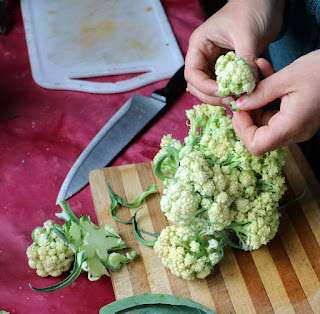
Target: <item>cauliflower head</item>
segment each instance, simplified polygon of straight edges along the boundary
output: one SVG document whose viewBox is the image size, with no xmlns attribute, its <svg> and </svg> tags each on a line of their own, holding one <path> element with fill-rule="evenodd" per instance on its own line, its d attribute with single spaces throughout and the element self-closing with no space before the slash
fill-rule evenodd
<svg viewBox="0 0 320 314">
<path fill-rule="evenodd" d="M 44 277 L 51 276 L 55 277 L 59 276 L 64 272 L 68 271 L 71 267 L 73 263 L 74 259 L 74 253 L 71 248 L 64 243 L 52 229 L 53 223 L 52 219 L 45 222 L 43 227 L 39 227 L 35 228 L 32 234 L 32 237 L 34 241 L 27 249 L 26 253 L 28 258 L 28 263 L 31 268 L 36 269 L 36 272 L 39 276 Z"/>
<path fill-rule="evenodd" d="M 277 231 L 280 215 L 277 210 L 281 198 L 286 190 L 285 179 L 281 172 L 285 162 L 287 153 L 282 148 L 259 156 L 253 156 L 237 136 L 232 128 L 231 117 L 226 114 L 225 108 L 204 104 L 196 105 L 186 112 L 190 127 L 188 136 L 184 139 L 184 146 L 180 147 L 176 172 L 165 189 L 161 201 L 161 207 L 168 219 L 174 223 L 184 223 L 197 217 L 199 213 L 204 212 L 214 231 L 221 231 L 242 236 L 240 243 L 244 249 L 255 249 L 271 240 Z M 240 233 L 232 230 L 233 226 L 246 226 L 246 233 Z M 253 232 L 259 233 L 259 237 L 255 238 Z"/>
<path fill-rule="evenodd" d="M 255 79 L 253 75 L 250 67 L 248 63 L 242 58 L 236 55 L 233 51 L 229 51 L 226 55 L 223 55 L 218 58 L 216 62 L 215 67 L 216 80 L 218 84 L 218 90 L 221 95 L 225 97 L 230 95 L 234 95 L 237 97 L 244 93 L 251 93 L 255 87 Z"/>
<path fill-rule="evenodd" d="M 161 144 L 160 157 L 156 155 L 154 169 L 161 170 L 154 173 L 166 184 L 160 203 L 161 208 L 170 222 L 175 223 L 163 230 L 157 240 L 154 247 L 163 264 L 170 269 L 172 273 L 185 279 L 204 278 L 212 272 L 213 266 L 221 260 L 223 253 L 223 246 L 228 245 L 245 250 L 255 250 L 268 243 L 277 233 L 280 219 L 279 202 L 286 190 L 285 179 L 282 173 L 282 169 L 286 161 L 286 150 L 280 149 L 257 156 L 252 155 L 238 137 L 233 129 L 230 115 L 226 115 L 226 110 L 222 107 L 204 104 L 195 106 L 186 112 L 188 120 L 189 132 L 183 143 L 172 142 L 172 136 L 165 136 L 162 143 L 170 143 L 168 147 Z M 174 167 L 172 172 L 162 173 L 170 162 Z M 234 236 L 238 238 L 237 243 L 231 242 L 228 236 Z M 163 148 L 168 149 L 163 154 Z M 162 163 L 163 167 L 156 166 Z"/>
</svg>

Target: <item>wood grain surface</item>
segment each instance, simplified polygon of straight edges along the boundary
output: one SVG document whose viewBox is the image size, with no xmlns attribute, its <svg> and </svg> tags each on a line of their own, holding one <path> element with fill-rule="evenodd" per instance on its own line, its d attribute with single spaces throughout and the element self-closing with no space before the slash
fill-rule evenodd
<svg viewBox="0 0 320 314">
<path fill-rule="evenodd" d="M 160 209 L 160 199 L 163 186 L 153 173 L 151 163 L 135 164 L 94 170 L 90 174 L 90 187 L 100 228 L 107 222 L 120 234 L 131 250 L 136 250 L 139 257 L 133 262 L 123 267 L 119 273 L 112 273 L 112 280 L 116 298 L 119 299 L 143 293 L 162 293 L 180 296 L 193 300 L 220 313 L 320 313 L 320 187 L 313 173 L 297 145 L 292 145 L 287 150 L 287 163 L 284 168 L 288 189 L 284 198 L 288 199 L 300 193 L 306 185 L 307 192 L 304 198 L 288 206 L 284 209 L 278 234 L 269 244 L 255 251 L 247 252 L 226 247 L 224 258 L 211 275 L 204 280 L 186 281 L 171 274 L 169 270 L 164 268 L 152 248 L 144 246 L 135 239 L 131 225 L 125 225 L 114 221 L 109 214 L 110 200 L 106 184 L 107 180 L 115 192 L 129 202 L 135 199 L 151 184 L 158 183 L 160 192 L 149 197 L 138 214 L 137 219 L 140 226 L 145 230 L 151 232 L 159 232 L 169 224 Z M 117 215 L 122 219 L 127 221 L 136 209 L 119 208 Z"/>
</svg>

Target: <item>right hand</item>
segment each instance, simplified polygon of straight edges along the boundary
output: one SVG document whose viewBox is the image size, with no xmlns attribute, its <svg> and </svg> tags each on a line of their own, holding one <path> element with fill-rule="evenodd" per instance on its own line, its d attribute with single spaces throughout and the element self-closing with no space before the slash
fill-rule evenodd
<svg viewBox="0 0 320 314">
<path fill-rule="evenodd" d="M 261 72 L 265 79 L 258 83 L 254 91 L 249 95 L 243 95 L 236 102 L 235 106 L 239 105 L 240 111 L 233 114 L 232 122 L 235 132 L 252 154 L 257 155 L 283 147 L 293 143 L 303 142 L 310 139 L 320 128 L 320 73 L 314 70 L 320 66 L 320 50 L 316 50 L 305 55 L 299 58 L 278 72 L 275 72 L 270 63 L 264 59 L 258 59 L 257 63 Z M 262 111 L 263 107 L 277 98 L 281 98 L 280 111 Z"/>
<path fill-rule="evenodd" d="M 214 71 L 215 64 L 218 57 L 230 50 L 234 50 L 237 55 L 245 59 L 251 67 L 256 80 L 258 77 L 258 69 L 255 61 L 258 57 L 276 37 L 280 31 L 282 23 L 282 16 L 284 4 L 284 0 L 230 0 L 225 6 L 206 21 L 193 32 L 189 41 L 189 46 L 185 60 L 185 75 L 188 85 L 188 91 L 205 103 L 216 105 L 229 104 L 231 99 L 222 99 L 222 97 L 218 92 L 218 86 L 215 80 Z"/>
</svg>

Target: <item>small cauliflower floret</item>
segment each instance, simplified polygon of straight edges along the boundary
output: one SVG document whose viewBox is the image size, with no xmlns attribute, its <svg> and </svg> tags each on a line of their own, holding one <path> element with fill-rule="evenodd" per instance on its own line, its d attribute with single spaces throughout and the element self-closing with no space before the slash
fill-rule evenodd
<svg viewBox="0 0 320 314">
<path fill-rule="evenodd" d="M 232 210 L 230 204 L 231 206 L 232 201 L 231 197 L 225 192 L 220 192 L 215 198 L 215 203 L 214 201 L 208 211 L 209 220 L 213 223 L 213 226 L 214 230 L 222 230 L 225 226 L 230 224 L 232 222 L 234 215 L 234 210 Z"/>
<path fill-rule="evenodd" d="M 236 235 L 239 239 L 241 247 L 245 250 L 254 250 L 266 244 L 273 239 L 277 232 L 279 225 L 280 214 L 277 209 L 277 205 L 272 200 L 266 193 L 261 193 L 254 201 L 250 203 L 251 209 L 245 213 L 236 211 L 235 219 L 230 225 L 225 228 L 226 231 Z M 246 201 L 243 199 L 239 199 L 235 203 L 240 207 L 245 205 Z"/>
<path fill-rule="evenodd" d="M 244 213 L 248 212 L 251 208 L 251 204 L 249 200 L 248 199 L 243 197 L 239 197 L 239 198 L 235 200 L 235 207 L 238 212 Z"/>
<path fill-rule="evenodd" d="M 246 93 L 250 94 L 255 87 L 255 79 L 248 63 L 242 57 L 237 56 L 232 50 L 225 55 L 220 56 L 217 60 L 215 67 L 216 80 L 218 84 L 218 90 L 221 95 L 225 97 L 230 95 L 234 95 L 238 97 L 242 94 Z"/>
<path fill-rule="evenodd" d="M 220 245 L 213 235 L 204 235 L 201 231 L 201 223 L 199 226 L 195 220 L 192 228 L 190 223 L 190 225 L 169 226 L 162 230 L 154 246 L 154 249 L 157 255 L 161 258 L 163 265 L 169 268 L 173 274 L 187 280 L 191 280 L 197 278 L 202 279 L 208 276 L 213 271 L 213 266 L 219 262 L 222 256 Z"/>
<path fill-rule="evenodd" d="M 201 197 L 199 193 L 195 192 L 192 185 L 190 184 L 179 181 L 176 182 L 172 181 L 170 185 L 164 190 L 163 195 L 160 202 L 161 209 L 165 214 L 169 221 L 176 223 L 176 222 L 188 220 L 194 218 L 197 213 L 198 208 L 201 201 Z"/>
<path fill-rule="evenodd" d="M 28 247 L 26 252 L 28 259 L 28 263 L 31 268 L 36 269 L 37 274 L 42 277 L 52 276 L 56 277 L 61 275 L 63 272 L 68 271 L 71 267 L 74 260 L 74 253 L 71 248 L 64 243 L 56 234 L 52 228 L 53 224 L 53 221 L 49 220 L 44 223 L 44 227 L 38 227 L 34 230 L 33 235 L 34 242 Z"/>
<path fill-rule="evenodd" d="M 200 152 L 196 151 L 189 154 L 181 159 L 179 168 L 176 174 L 176 179 L 180 180 L 188 184 L 193 184 L 195 191 L 199 192 L 201 195 L 212 196 L 215 191 L 215 187 L 214 183 L 212 179 L 213 175 L 213 172 L 209 165 L 204 158 Z"/>
<path fill-rule="evenodd" d="M 209 239 L 209 244 L 208 248 L 211 249 L 211 248 L 216 249 L 218 248 L 219 244 L 219 242 L 215 239 L 211 239 L 210 241 Z"/>
<path fill-rule="evenodd" d="M 243 191 L 243 186 L 239 181 L 240 170 L 233 168 L 231 168 L 229 173 L 227 176 L 225 175 L 227 178 L 227 182 L 226 190 L 225 190 L 228 194 L 233 200 L 242 195 Z"/>
<path fill-rule="evenodd" d="M 234 214 L 234 211 L 230 209 L 227 205 L 219 203 L 212 203 L 212 204 L 208 211 L 209 220 L 213 223 L 213 226 L 214 230 L 219 230 L 217 231 L 223 230 L 224 227 L 228 225 L 232 222 Z"/>
<path fill-rule="evenodd" d="M 183 147 L 183 145 L 179 140 L 172 138 L 172 135 L 170 134 L 163 136 L 162 140 L 161 138 L 160 147 L 163 148 L 167 147 L 169 146 L 174 147 L 179 150 Z"/>
<path fill-rule="evenodd" d="M 190 249 L 191 251 L 196 253 L 200 251 L 200 243 L 195 241 L 191 241 L 190 245 Z"/>
<path fill-rule="evenodd" d="M 239 176 L 239 180 L 242 184 L 244 187 L 255 186 L 257 181 L 257 179 L 253 171 L 249 170 L 245 170 L 241 172 Z"/>
<path fill-rule="evenodd" d="M 219 165 L 217 165 L 217 164 L 213 166 L 214 176 L 213 175 L 213 180 L 215 184 L 216 190 L 217 193 L 221 192 L 225 190 L 228 184 L 228 176 L 225 175 Z"/>
</svg>

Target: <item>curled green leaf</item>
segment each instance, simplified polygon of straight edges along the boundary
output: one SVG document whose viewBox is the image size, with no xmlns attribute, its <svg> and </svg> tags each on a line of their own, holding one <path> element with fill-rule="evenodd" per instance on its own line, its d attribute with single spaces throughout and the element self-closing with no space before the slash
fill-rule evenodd
<svg viewBox="0 0 320 314">
<path fill-rule="evenodd" d="M 157 191 L 157 185 L 149 185 L 145 192 L 143 192 L 133 203 L 129 203 L 124 200 L 113 191 L 109 183 L 107 181 L 107 186 L 109 191 L 109 195 L 111 200 L 110 210 L 110 214 L 114 220 L 126 224 L 132 223 L 133 227 L 133 231 L 136 238 L 139 242 L 147 246 L 153 246 L 156 240 L 150 241 L 145 240 L 141 234 L 142 233 L 149 235 L 149 236 L 158 237 L 160 233 L 153 233 L 142 230 L 138 225 L 136 220 L 136 216 L 138 212 L 142 207 L 137 209 L 130 219 L 126 221 L 122 220 L 116 216 L 116 212 L 119 204 L 126 207 L 135 207 L 139 206 L 144 199 L 149 195 Z"/>
<path fill-rule="evenodd" d="M 122 220 L 116 216 L 116 212 L 119 204 L 126 207 L 133 208 L 139 206 L 146 197 L 156 192 L 158 188 L 158 185 L 149 185 L 145 191 L 134 201 L 130 203 L 127 202 L 115 193 L 108 182 L 107 181 L 107 185 L 111 202 L 110 209 L 110 214 L 114 220 L 115 220 L 122 223 L 127 224 L 131 223 L 133 219 L 133 215 L 129 220 L 125 221 Z"/>
<path fill-rule="evenodd" d="M 174 158 L 174 155 L 172 153 L 169 153 L 162 155 L 153 166 L 153 170 L 157 177 L 162 181 L 163 181 L 167 178 L 165 174 L 163 172 L 161 168 L 162 164 L 165 160 L 166 158 L 170 157 Z"/>
<path fill-rule="evenodd" d="M 133 222 L 133 231 L 136 238 L 139 242 L 146 246 L 154 246 L 155 243 L 157 239 L 150 241 L 145 240 L 142 236 L 141 233 L 142 232 L 146 234 L 150 235 L 154 237 L 157 237 L 161 234 L 157 233 L 151 233 L 141 230 L 136 221 L 136 219 L 134 215 Z"/>
</svg>

